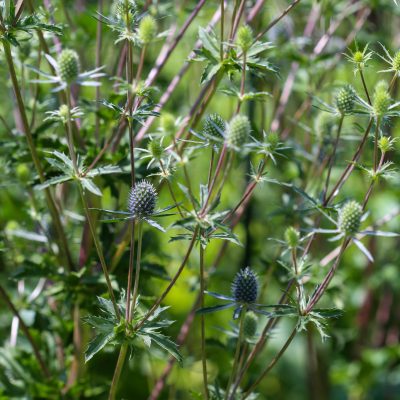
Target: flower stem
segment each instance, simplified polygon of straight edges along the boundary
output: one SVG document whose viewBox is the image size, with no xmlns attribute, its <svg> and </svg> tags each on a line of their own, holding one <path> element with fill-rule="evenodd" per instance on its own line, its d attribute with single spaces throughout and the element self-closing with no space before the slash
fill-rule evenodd
<svg viewBox="0 0 400 400">
<path fill-rule="evenodd" d="M 241 344 L 243 340 L 243 323 L 246 311 L 245 307 L 241 312 L 240 320 L 239 325 L 239 333 L 237 341 L 235 353 L 234 357 L 234 361 L 232 369 L 226 390 L 225 395 L 225 400 L 231 399 L 230 393 L 230 389 L 234 378 L 236 374 L 236 372 L 238 365 L 241 347 Z"/>
<path fill-rule="evenodd" d="M 201 316 L 201 345 L 202 363 L 203 377 L 204 391 L 206 400 L 210 399 L 209 398 L 208 388 L 207 367 L 207 360 L 205 348 L 205 317 L 203 313 Z M 204 270 L 204 250 L 202 245 L 200 243 L 200 307 L 203 308 L 204 306 L 205 277 Z"/>
<path fill-rule="evenodd" d="M 86 198 L 81 185 L 80 182 L 78 186 L 79 188 L 79 192 L 81 197 L 87 220 L 88 220 L 89 226 L 99 259 L 105 277 L 110 299 L 112 302 L 115 313 L 118 319 L 120 316 L 120 312 L 116 302 L 107 266 L 104 257 L 99 240 L 98 240 L 90 213 Z"/>
<path fill-rule="evenodd" d="M 297 331 L 296 326 L 287 340 L 281 349 L 277 354 L 271 361 L 265 369 L 256 380 L 246 391 L 243 396 L 243 400 L 247 398 L 254 390 L 258 385 L 265 377 L 268 373 L 276 364 L 287 349 L 296 335 Z"/>
<path fill-rule="evenodd" d="M 121 347 L 117 362 L 114 373 L 111 386 L 110 389 L 108 400 L 115 400 L 119 381 L 124 363 L 127 353 L 128 348 L 128 344 L 124 343 Z"/>
<path fill-rule="evenodd" d="M 141 263 L 142 238 L 143 236 L 143 222 L 139 220 L 138 223 L 138 233 L 137 256 L 135 270 L 135 276 L 133 293 L 132 298 L 132 305 L 131 307 L 132 311 L 130 316 L 132 317 L 134 313 L 136 305 L 138 294 L 139 281 L 140 277 Z"/>
<path fill-rule="evenodd" d="M 24 131 L 33 162 L 41 183 L 45 183 L 45 177 L 40 160 L 39 156 L 36 149 L 31 130 L 29 125 L 24 103 L 21 94 L 9 44 L 5 39 L 2 42 L 7 63 L 16 99 L 19 112 L 22 122 Z M 66 267 L 71 270 L 74 270 L 74 264 L 69 249 L 68 242 L 61 221 L 58 210 L 50 190 L 48 187 L 44 189 L 47 204 L 56 230 L 59 242 L 60 250 L 64 254 Z"/>
<path fill-rule="evenodd" d="M 153 314 L 164 299 L 168 294 L 175 284 L 177 280 L 182 272 L 188 260 L 197 238 L 198 230 L 197 226 L 194 232 L 190 243 L 185 256 L 178 270 L 172 279 L 167 287 L 151 308 L 143 318 L 134 328 L 135 331 L 139 329 L 148 319 Z"/>
<path fill-rule="evenodd" d="M 344 116 L 345 115 L 341 115 L 337 131 L 337 134 L 332 153 L 329 159 L 329 162 L 328 171 L 325 183 L 324 194 L 324 199 L 327 194 L 328 188 L 329 190 L 329 185 L 331 173 L 334 163 L 338 145 L 340 137 L 343 124 Z"/>
</svg>

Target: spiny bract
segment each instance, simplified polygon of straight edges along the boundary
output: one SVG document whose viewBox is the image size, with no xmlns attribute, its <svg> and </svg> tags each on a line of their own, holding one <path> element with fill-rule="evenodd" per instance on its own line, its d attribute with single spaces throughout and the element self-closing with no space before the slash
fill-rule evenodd
<svg viewBox="0 0 400 400">
<path fill-rule="evenodd" d="M 128 205 L 128 209 L 131 214 L 137 218 L 141 218 L 151 216 L 154 212 L 157 200 L 157 194 L 156 190 L 152 184 L 145 180 L 136 183 L 129 193 Z"/>
<path fill-rule="evenodd" d="M 361 222 L 361 219 L 363 212 L 362 206 L 356 201 L 353 200 L 348 202 L 340 209 L 339 213 L 339 217 L 338 224 L 340 231 L 341 231 L 349 235 L 355 235 L 359 230 Z"/>
<path fill-rule="evenodd" d="M 251 130 L 251 125 L 249 119 L 245 116 L 237 115 L 230 121 L 227 132 L 227 143 L 229 147 L 239 148 L 243 145 L 247 143 L 249 139 Z"/>
<path fill-rule="evenodd" d="M 256 275 L 248 266 L 237 273 L 232 284 L 232 294 L 236 302 L 249 304 L 255 302 L 257 298 L 258 292 L 258 280 Z"/>
<path fill-rule="evenodd" d="M 58 64 L 60 77 L 64 82 L 68 83 L 72 83 L 77 79 L 80 72 L 80 63 L 78 54 L 74 50 L 68 49 L 64 49 L 60 54 L 58 58 Z"/>
<path fill-rule="evenodd" d="M 243 332 L 244 336 L 246 339 L 250 339 L 254 337 L 257 331 L 258 323 L 258 318 L 255 313 L 251 312 L 247 312 L 245 315 L 243 322 Z"/>
<path fill-rule="evenodd" d="M 151 16 L 147 14 L 140 22 L 138 30 L 138 36 L 140 41 L 143 45 L 147 45 L 148 44 L 155 38 L 157 31 L 157 27 L 155 19 Z"/>
<path fill-rule="evenodd" d="M 204 135 L 205 135 L 211 138 L 222 138 L 226 128 L 226 124 L 222 117 L 218 114 L 217 113 L 213 113 L 213 114 L 208 115 L 204 123 L 203 130 Z"/>
<path fill-rule="evenodd" d="M 347 85 L 341 89 L 340 90 L 337 94 L 336 99 L 336 104 L 337 108 L 341 115 L 346 115 L 350 114 L 353 110 L 356 97 L 356 93 L 354 89 L 351 85 Z"/>
</svg>

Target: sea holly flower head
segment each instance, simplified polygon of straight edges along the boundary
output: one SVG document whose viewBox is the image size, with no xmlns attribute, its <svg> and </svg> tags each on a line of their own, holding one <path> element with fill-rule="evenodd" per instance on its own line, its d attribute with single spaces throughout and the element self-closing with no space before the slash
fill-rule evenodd
<svg viewBox="0 0 400 400">
<path fill-rule="evenodd" d="M 383 56 L 379 54 L 378 55 L 382 60 L 389 64 L 389 68 L 379 71 L 381 73 L 390 72 L 395 74 L 400 77 L 400 50 L 399 50 L 392 56 L 383 44 L 380 43 L 385 55 Z"/>
<path fill-rule="evenodd" d="M 63 124 L 67 124 L 68 120 L 68 107 L 66 104 L 62 104 L 59 108 L 59 109 L 52 111 L 47 111 L 44 113 L 48 115 L 49 116 L 45 118 L 45 121 L 57 121 Z M 70 110 L 70 116 L 71 120 L 74 120 L 79 118 L 83 116 L 84 114 L 79 107 L 75 107 Z"/>
<path fill-rule="evenodd" d="M 400 107 L 400 102 L 393 103 L 389 91 L 389 87 L 386 81 L 380 81 L 376 84 L 372 100 L 372 106 L 359 97 L 357 99 L 358 103 L 363 107 L 370 116 L 376 120 L 385 121 L 392 117 L 398 117 L 400 113 L 396 108 Z"/>
<path fill-rule="evenodd" d="M 142 18 L 139 24 L 138 31 L 138 37 L 140 42 L 143 46 L 147 46 L 149 44 L 153 41 L 157 34 L 157 25 L 155 20 L 152 16 L 148 15 L 147 15 L 143 18 Z"/>
<path fill-rule="evenodd" d="M 342 116 L 351 114 L 354 108 L 355 101 L 356 97 L 356 93 L 354 89 L 351 85 L 347 85 L 340 89 L 336 96 L 336 106 L 339 112 Z"/>
<path fill-rule="evenodd" d="M 370 261 L 373 261 L 373 257 L 367 248 L 361 243 L 360 238 L 366 236 L 376 236 L 395 237 L 399 236 L 397 233 L 372 230 L 361 230 L 361 223 L 367 218 L 368 214 L 363 212 L 363 207 L 356 201 L 352 200 L 347 202 L 341 207 L 338 210 L 338 217 L 337 222 L 324 212 L 324 214 L 332 223 L 336 225 L 336 229 L 313 229 L 312 233 L 333 234 L 336 235 L 328 240 L 335 241 L 342 239 L 347 239 L 354 243 Z"/>
<path fill-rule="evenodd" d="M 314 97 L 315 102 L 314 106 L 337 117 L 342 117 L 354 114 L 358 112 L 355 108 L 356 103 L 358 103 L 359 97 L 352 85 L 346 84 L 338 90 L 334 99 L 333 105 L 325 102 L 321 99 Z"/>
<path fill-rule="evenodd" d="M 261 304 L 256 303 L 259 292 L 259 287 L 258 278 L 255 272 L 249 267 L 242 269 L 236 274 L 231 287 L 231 296 L 227 296 L 222 294 L 208 291 L 204 292 L 211 296 L 221 300 L 228 301 L 228 303 L 226 304 L 203 308 L 197 311 L 199 313 L 209 313 L 230 308 L 234 308 L 233 319 L 238 319 L 242 312 L 252 311 L 257 314 L 271 316 L 270 312 L 263 311 L 261 307 L 268 307 Z"/>
<path fill-rule="evenodd" d="M 226 136 L 226 140 L 228 147 L 238 151 L 245 145 L 249 142 L 251 130 L 251 125 L 249 120 L 247 116 L 240 115 L 236 115 L 230 122 L 228 126 Z"/>
<path fill-rule="evenodd" d="M 367 44 L 362 51 L 358 49 L 358 46 L 356 46 L 356 50 L 354 52 L 350 50 L 349 49 L 349 54 L 345 54 L 345 56 L 349 62 L 351 62 L 355 66 L 354 70 L 354 74 L 367 67 L 367 62 L 371 59 L 373 55 L 373 51 L 368 51 L 368 48 L 369 44 Z"/>
<path fill-rule="evenodd" d="M 54 84 L 58 85 L 51 92 L 57 92 L 63 90 L 72 85 L 75 84 L 83 86 L 100 86 L 101 84 L 98 80 L 98 78 L 105 76 L 105 73 L 101 72 L 104 67 L 100 67 L 86 72 L 80 72 L 80 63 L 78 54 L 74 50 L 68 49 L 64 49 L 60 54 L 56 60 L 48 54 L 45 54 L 45 56 L 56 72 L 55 76 L 40 70 L 34 67 L 30 66 L 30 69 L 47 79 L 35 80 L 31 82 L 47 84 Z"/>
<path fill-rule="evenodd" d="M 252 45 L 254 41 L 253 33 L 252 29 L 248 25 L 244 25 L 238 30 L 237 37 L 237 44 L 240 49 L 244 52 L 248 51 Z"/>
<path fill-rule="evenodd" d="M 148 180 L 143 180 L 135 184 L 131 189 L 128 200 L 128 209 L 133 216 L 138 219 L 141 219 L 152 215 L 154 212 L 157 200 L 157 193 L 155 188 Z"/>
<path fill-rule="evenodd" d="M 256 301 L 258 293 L 258 280 L 256 275 L 248 266 L 238 272 L 232 284 L 232 295 L 237 303 L 250 304 L 254 303 Z"/>
</svg>

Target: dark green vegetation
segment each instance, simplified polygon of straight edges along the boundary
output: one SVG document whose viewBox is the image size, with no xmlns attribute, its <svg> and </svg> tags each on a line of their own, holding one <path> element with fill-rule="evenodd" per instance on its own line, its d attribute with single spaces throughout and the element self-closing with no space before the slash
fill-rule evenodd
<svg viewBox="0 0 400 400">
<path fill-rule="evenodd" d="M 226 399 L 394 400 L 400 398 L 400 290 L 398 137 L 400 52 L 400 7 L 392 0 L 287 0 L 172 1 L 6 0 L 0 2 L 0 172 L 0 399 Z"/>
</svg>

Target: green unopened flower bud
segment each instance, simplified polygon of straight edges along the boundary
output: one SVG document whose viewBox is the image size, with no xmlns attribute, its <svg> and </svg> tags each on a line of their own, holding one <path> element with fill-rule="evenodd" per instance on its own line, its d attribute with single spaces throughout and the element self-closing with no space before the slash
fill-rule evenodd
<svg viewBox="0 0 400 400">
<path fill-rule="evenodd" d="M 245 315 L 243 322 L 243 334 L 245 339 L 251 339 L 256 335 L 257 331 L 258 323 L 258 319 L 257 315 L 253 312 L 247 312 Z"/>
<path fill-rule="evenodd" d="M 78 54 L 74 50 L 68 49 L 64 49 L 60 54 L 58 58 L 58 62 L 59 72 L 61 79 L 68 84 L 73 83 L 77 79 L 80 72 L 80 63 Z"/>
<path fill-rule="evenodd" d="M 140 42 L 144 45 L 146 45 L 153 41 L 156 35 L 157 31 L 157 27 L 155 19 L 151 16 L 147 14 L 140 22 L 138 30 L 138 34 Z"/>
<path fill-rule="evenodd" d="M 266 137 L 266 142 L 268 143 L 270 152 L 271 151 L 274 151 L 277 147 L 279 143 L 279 137 L 278 133 L 274 132 L 270 132 Z"/>
<path fill-rule="evenodd" d="M 364 56 L 362 52 L 358 51 L 357 51 L 353 54 L 353 58 L 354 62 L 359 64 L 363 62 L 364 60 Z"/>
<path fill-rule="evenodd" d="M 381 152 L 384 153 L 388 152 L 389 151 L 393 148 L 393 143 L 390 137 L 384 136 L 383 136 L 379 139 L 378 144 L 378 146 Z"/>
<path fill-rule="evenodd" d="M 390 95 L 388 91 L 381 88 L 379 89 L 375 90 L 375 93 L 373 101 L 373 107 L 374 113 L 377 117 L 381 117 L 385 115 L 387 112 L 389 108 L 391 103 L 391 99 Z"/>
<path fill-rule="evenodd" d="M 160 125 L 163 132 L 168 135 L 175 134 L 175 118 L 172 114 L 168 113 L 163 113 L 160 119 Z"/>
<path fill-rule="evenodd" d="M 293 227 L 288 227 L 285 232 L 284 235 L 285 240 L 287 244 L 291 249 L 295 249 L 298 245 L 299 243 L 300 235 L 298 231 Z"/>
<path fill-rule="evenodd" d="M 247 25 L 241 27 L 238 31 L 237 36 L 237 42 L 238 46 L 242 49 L 243 52 L 246 52 L 251 46 L 254 40 L 253 36 L 253 32 L 251 28 Z"/>
<path fill-rule="evenodd" d="M 358 202 L 354 201 L 349 201 L 340 209 L 339 213 L 338 226 L 340 230 L 347 235 L 352 236 L 358 232 L 361 224 L 361 219 L 363 212 L 362 206 Z"/>
<path fill-rule="evenodd" d="M 237 115 L 230 121 L 227 132 L 227 143 L 229 147 L 239 148 L 248 142 L 250 136 L 251 128 L 249 119 L 245 116 Z"/>
<path fill-rule="evenodd" d="M 63 122 L 67 122 L 68 120 L 68 106 L 64 104 L 62 104 L 59 108 L 59 115 Z"/>
<path fill-rule="evenodd" d="M 389 86 L 386 80 L 381 80 L 377 82 L 375 86 L 374 91 L 375 94 L 381 91 L 387 91 L 389 90 Z"/>
<path fill-rule="evenodd" d="M 341 115 L 346 115 L 350 114 L 353 110 L 356 97 L 356 95 L 355 91 L 351 85 L 347 85 L 341 89 L 338 93 L 336 97 L 336 105 Z"/>
<path fill-rule="evenodd" d="M 148 145 L 148 149 L 150 153 L 154 159 L 159 160 L 162 158 L 163 152 L 164 150 L 160 141 L 156 139 L 154 140 L 149 141 Z"/>
<path fill-rule="evenodd" d="M 222 117 L 219 114 L 216 113 L 208 115 L 204 123 L 203 130 L 204 135 L 208 136 L 210 138 L 222 138 L 224 134 L 226 128 L 226 124 Z"/>
</svg>

